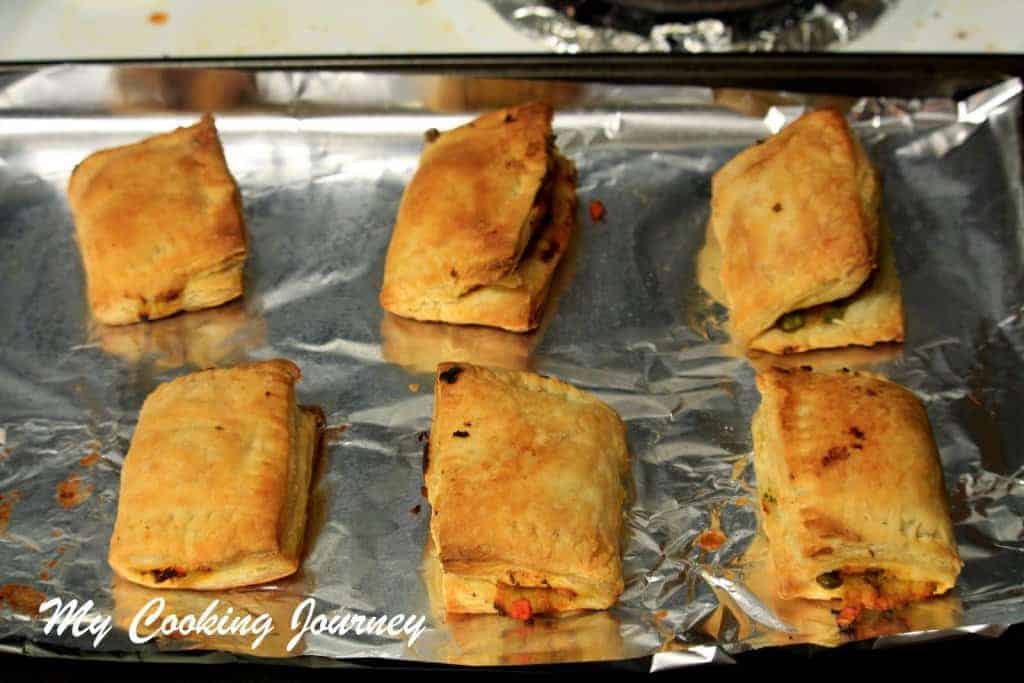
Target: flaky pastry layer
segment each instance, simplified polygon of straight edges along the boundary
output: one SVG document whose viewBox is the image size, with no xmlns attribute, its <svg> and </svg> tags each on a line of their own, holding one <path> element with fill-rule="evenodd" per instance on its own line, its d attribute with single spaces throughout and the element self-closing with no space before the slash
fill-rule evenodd
<svg viewBox="0 0 1024 683">
<path fill-rule="evenodd" d="M 817 372 L 806 370 L 772 370 L 756 376 L 763 400 L 753 420 L 754 458 L 763 522 L 775 568 L 779 595 L 784 598 L 837 599 L 854 608 L 889 609 L 911 601 L 947 592 L 955 584 L 961 565 L 953 532 L 938 454 L 924 407 L 911 392 L 886 380 L 859 372 Z"/>
<path fill-rule="evenodd" d="M 204 370 L 161 385 L 146 399 L 122 470 L 118 510 L 108 560 L 116 573 L 133 582 L 160 588 L 221 589 L 261 583 L 293 574 L 298 568 L 306 517 L 306 503 L 322 420 L 319 409 L 295 406 L 294 385 L 300 376 L 298 368 L 288 361 L 275 360 L 222 369 Z"/>
<path fill-rule="evenodd" d="M 566 251 L 576 224 L 575 167 L 555 151 L 550 140 L 550 106 L 533 104 L 490 114 L 465 127 L 444 133 L 426 148 L 418 170 L 405 192 L 388 251 L 380 300 L 383 307 L 394 314 L 419 320 L 484 325 L 520 332 L 537 327 L 554 272 Z M 497 142 L 505 146 L 499 151 L 492 148 Z"/>
<path fill-rule="evenodd" d="M 827 109 L 808 113 L 777 134 L 737 155 L 713 176 L 712 188 L 712 212 L 710 225 L 722 253 L 720 276 L 728 307 L 733 338 L 743 347 L 777 323 L 784 314 L 851 296 L 861 288 L 878 265 L 880 186 L 878 174 L 839 112 Z"/>
<path fill-rule="evenodd" d="M 904 313 L 900 282 L 891 237 L 888 231 L 883 231 L 879 249 L 879 268 L 862 288 L 846 299 L 799 311 L 803 322 L 798 329 L 787 331 L 776 325 L 754 338 L 749 348 L 776 354 L 797 353 L 817 349 L 835 348 L 847 346 L 872 346 L 879 343 L 904 341 Z"/>
<path fill-rule="evenodd" d="M 89 302 L 94 316 L 103 324 L 118 325 L 165 317 L 183 310 L 196 310 L 220 305 L 241 295 L 247 246 L 239 192 L 228 168 L 212 117 L 206 115 L 198 124 L 146 139 L 138 143 L 96 152 L 79 164 L 70 177 L 68 193 L 85 270 Z"/>
<path fill-rule="evenodd" d="M 443 569 L 444 604 L 448 612 L 504 613 L 523 618 L 539 613 L 608 608 L 623 589 L 620 554 L 622 513 L 629 462 L 624 425 L 616 413 L 601 401 L 558 380 L 523 372 L 489 369 L 461 363 L 440 365 L 435 390 L 435 406 L 425 478 L 432 510 L 431 532 Z"/>
</svg>

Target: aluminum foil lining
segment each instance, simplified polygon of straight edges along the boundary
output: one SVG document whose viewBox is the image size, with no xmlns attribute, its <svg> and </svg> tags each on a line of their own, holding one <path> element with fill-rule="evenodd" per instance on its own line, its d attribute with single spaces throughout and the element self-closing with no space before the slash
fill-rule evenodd
<svg viewBox="0 0 1024 683">
<path fill-rule="evenodd" d="M 528 0 L 488 0 L 499 14 L 516 28 L 546 44 L 552 51 L 564 53 L 595 52 L 682 52 L 693 53 L 720 52 L 819 51 L 837 48 L 853 40 L 871 26 L 896 0 L 836 0 L 825 3 L 816 3 L 774 23 L 739 33 L 727 16 L 699 18 L 653 24 L 647 34 L 643 35 L 626 29 L 585 24 L 548 5 Z"/>
<path fill-rule="evenodd" d="M 0 87 L 0 638 L 3 649 L 36 654 L 220 661 L 257 655 L 317 666 L 366 657 L 472 664 L 515 664 L 647 658 L 653 670 L 728 659 L 750 648 L 799 643 L 834 645 L 859 637 L 886 647 L 966 631 L 993 633 L 1024 618 L 1024 478 L 1024 405 L 1018 400 L 1024 345 L 1024 197 L 1020 161 L 1021 83 L 1010 80 L 964 100 L 844 99 L 696 88 L 518 82 L 344 72 L 184 71 L 81 66 L 4 77 Z M 839 633 L 827 604 L 776 601 L 757 521 L 749 423 L 758 402 L 751 363 L 723 352 L 722 309 L 708 304 L 696 282 L 696 256 L 703 240 L 712 173 L 736 153 L 822 101 L 844 107 L 884 178 L 884 210 L 893 229 L 908 319 L 908 338 L 903 346 L 816 353 L 789 362 L 870 368 L 910 387 L 925 401 L 939 443 L 964 569 L 954 594 L 864 622 L 855 633 Z M 542 371 L 592 391 L 613 406 L 628 423 L 636 498 L 628 513 L 624 595 L 612 610 L 526 624 L 495 616 L 439 618 L 426 549 L 429 507 L 421 495 L 421 432 L 430 428 L 432 368 L 444 359 Z M 157 384 L 201 367 L 281 355 L 301 366 L 300 400 L 324 407 L 329 429 L 312 496 L 302 572 L 273 585 L 216 594 L 158 590 L 177 614 L 200 611 L 214 598 L 237 614 L 269 613 L 281 628 L 255 652 L 246 638 L 164 637 L 140 646 L 128 640 L 129 619 L 155 592 L 115 581 L 105 559 L 116 509 L 119 472 L 142 401 Z M 401 193 L 415 169 L 425 129 L 454 127 L 478 111 L 537 96 L 557 103 L 557 144 L 579 166 L 580 230 L 556 279 L 542 327 L 530 335 L 419 323 L 384 315 L 377 303 L 383 260 Z M 209 108 L 215 109 L 229 165 L 240 183 L 251 244 L 244 300 L 224 307 L 134 326 L 105 329 L 90 322 L 65 189 L 71 169 L 90 152 L 192 122 Z M 310 596 L 323 616 L 424 614 L 428 629 L 410 648 L 404 638 L 353 633 L 307 633 L 290 652 L 290 616 Z M 93 601 L 95 619 L 110 618 L 112 630 L 100 644 L 50 632 L 33 609 L 45 597 Z M 593 221 L 587 207 L 603 202 L 605 218 Z"/>
</svg>

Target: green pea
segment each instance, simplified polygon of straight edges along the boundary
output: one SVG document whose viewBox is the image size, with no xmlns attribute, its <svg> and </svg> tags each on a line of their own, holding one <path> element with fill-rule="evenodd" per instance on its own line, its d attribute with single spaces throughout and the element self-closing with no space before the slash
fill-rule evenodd
<svg viewBox="0 0 1024 683">
<path fill-rule="evenodd" d="M 842 585 L 843 580 L 838 570 L 836 571 L 820 574 L 816 579 L 818 584 L 827 589 L 835 589 Z"/>
<path fill-rule="evenodd" d="M 837 305 L 827 306 L 824 312 L 823 317 L 824 321 L 830 324 L 840 320 L 844 316 L 846 307 Z"/>
<path fill-rule="evenodd" d="M 785 315 L 780 319 L 778 325 L 784 332 L 791 333 L 803 327 L 805 322 L 803 314 L 800 312 L 793 312 Z"/>
</svg>

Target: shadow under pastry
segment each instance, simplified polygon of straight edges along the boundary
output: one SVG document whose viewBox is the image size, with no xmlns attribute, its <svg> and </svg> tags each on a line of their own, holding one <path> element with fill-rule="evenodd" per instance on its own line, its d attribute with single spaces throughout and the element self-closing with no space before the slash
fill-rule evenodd
<svg viewBox="0 0 1024 683">
<path fill-rule="evenodd" d="M 265 320 L 257 313 L 247 311 L 243 301 L 236 301 L 221 307 L 179 314 L 168 318 L 123 326 L 108 326 L 94 322 L 89 336 L 97 340 L 102 350 L 130 364 L 152 363 L 159 371 L 189 366 L 201 368 L 235 364 L 246 359 L 250 351 L 265 344 L 267 331 Z"/>
<path fill-rule="evenodd" d="M 295 634 L 291 629 L 292 614 L 309 593 L 309 579 L 301 572 L 281 581 L 252 588 L 219 591 L 165 590 L 141 586 L 115 575 L 112 590 L 114 602 L 114 625 L 126 631 L 133 628 L 136 634 L 143 637 L 154 636 L 152 641 L 159 650 L 202 650 L 227 652 L 265 658 L 285 658 L 303 655 L 304 643 L 301 639 L 289 650 L 288 645 Z M 187 615 L 201 622 L 206 610 L 222 631 L 211 633 L 184 632 L 180 626 L 172 631 L 169 626 L 161 633 L 161 624 L 172 614 L 179 622 Z M 260 637 L 268 618 L 273 628 Z M 163 600 L 162 607 L 154 601 Z"/>
</svg>

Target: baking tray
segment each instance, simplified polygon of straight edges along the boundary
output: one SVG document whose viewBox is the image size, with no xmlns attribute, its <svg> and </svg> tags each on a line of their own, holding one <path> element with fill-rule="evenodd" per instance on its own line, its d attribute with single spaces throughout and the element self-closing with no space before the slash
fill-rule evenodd
<svg viewBox="0 0 1024 683">
<path fill-rule="evenodd" d="M 200 89 L 181 94 L 195 83 L 193 76 L 210 70 L 241 70 L 247 73 L 290 72 L 297 78 L 309 70 L 339 75 L 347 83 L 371 73 L 364 85 L 380 78 L 393 83 L 404 78 L 448 79 L 455 85 L 441 98 L 429 103 L 411 98 L 409 90 L 398 91 L 407 99 L 397 99 L 393 90 L 375 91 L 342 109 L 347 116 L 355 111 L 429 114 L 441 110 L 440 122 L 456 120 L 462 111 L 494 105 L 494 77 L 544 79 L 573 82 L 577 87 L 564 89 L 577 98 L 582 87 L 587 106 L 621 106 L 627 95 L 643 94 L 646 103 L 656 110 L 700 103 L 704 87 L 713 86 L 727 93 L 743 87 L 775 93 L 742 98 L 743 106 L 761 107 L 784 91 L 822 94 L 822 98 L 784 95 L 778 103 L 784 108 L 835 101 L 835 96 L 927 95 L 961 100 L 975 91 L 996 86 L 1021 72 L 1022 61 L 1015 57 L 918 57 L 877 55 L 869 56 L 759 56 L 671 57 L 593 56 L 566 58 L 499 56 L 467 58 L 451 57 L 405 59 L 351 58 L 332 60 L 204 60 L 145 63 L 93 64 L 98 68 L 136 75 L 134 88 L 119 102 L 100 96 L 87 85 L 79 91 L 32 92 L 21 102 L 14 102 L 15 122 L 50 119 L 50 131 L 57 112 L 90 121 L 96 116 L 138 117 L 144 128 L 189 118 L 183 112 L 210 95 Z M 297 101 L 286 96 L 267 108 L 300 119 L 306 115 L 338 113 L 339 91 L 327 90 L 323 97 Z M 129 363 L 136 375 L 125 384 L 114 412 L 129 413 L 146 385 L 173 375 L 175 371 Z M 642 657 L 626 660 L 636 667 L 657 668 L 727 656 L 707 646 L 659 658 Z M 59 642 L 35 642 L 5 637 L 3 644 L 34 654 L 117 657 L 118 653 L 68 649 Z M 55 68 L 51 65 L 6 65 L 0 86 L 29 82 L 26 69 Z M 100 450 L 122 451 L 131 427 L 110 430 Z M 556 98 L 563 90 L 558 85 L 529 84 L 517 92 Z M 220 655 L 149 653 L 146 658 L 221 661 Z M 555 370 L 575 372 L 571 364 L 550 349 L 539 356 Z M 600 389 L 600 382 L 580 375 L 575 381 Z M 361 660 L 312 660 L 318 663 L 343 664 Z M 152 66 L 163 70 L 159 77 L 146 81 Z M 402 184 L 392 182 L 390 200 L 395 200 Z M 322 385 L 313 392 L 324 398 L 329 391 Z M 742 451 L 744 442 L 741 434 L 732 445 Z M 105 137 L 113 142 L 120 134 L 108 130 Z M 267 333 L 246 328 L 242 336 Z M 600 83 L 629 85 L 623 91 Z M 64 249 L 63 256 L 74 260 L 75 251 Z M 225 135 L 233 168 L 230 134 Z M 291 664 L 311 663 L 307 660 L 287 660 Z M 181 366 L 201 362 L 187 358 Z M 672 88 L 667 84 L 682 84 L 690 87 Z"/>
<path fill-rule="evenodd" d="M 29 61 L 0 63 L 0 71 L 13 77 L 33 70 L 65 64 L 179 69 L 322 70 L 419 75 L 447 74 L 482 78 L 537 79 L 636 84 L 670 84 L 864 96 L 935 96 L 958 97 L 1024 73 L 1024 56 L 1008 54 L 938 54 L 920 55 L 900 53 L 852 54 L 848 53 L 661 55 L 611 53 L 607 54 L 551 55 L 523 54 L 384 56 L 350 56 L 330 58 L 286 58 L 260 57 L 180 58 L 156 60 L 76 60 L 67 62 Z"/>
</svg>

